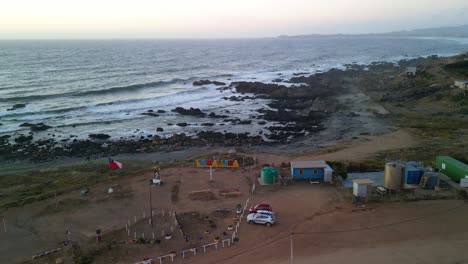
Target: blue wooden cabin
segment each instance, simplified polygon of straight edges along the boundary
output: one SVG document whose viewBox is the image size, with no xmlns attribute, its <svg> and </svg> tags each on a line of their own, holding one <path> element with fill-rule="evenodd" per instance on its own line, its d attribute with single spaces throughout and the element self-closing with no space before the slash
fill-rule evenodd
<svg viewBox="0 0 468 264">
<path fill-rule="evenodd" d="M 296 180 L 305 180 L 318 181 L 331 182 L 332 180 L 333 170 L 327 165 L 325 161 L 291 161 L 291 177 Z"/>
</svg>

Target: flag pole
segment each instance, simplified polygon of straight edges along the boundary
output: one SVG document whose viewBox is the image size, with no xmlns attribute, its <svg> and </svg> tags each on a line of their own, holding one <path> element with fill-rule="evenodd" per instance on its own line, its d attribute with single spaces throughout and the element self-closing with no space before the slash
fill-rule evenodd
<svg viewBox="0 0 468 264">
<path fill-rule="evenodd" d="M 212 166 L 210 166 L 210 182 L 214 181 L 213 180 Z"/>
<path fill-rule="evenodd" d="M 155 227 L 153 225 L 153 215 L 152 210 L 153 212 L 152 205 L 152 192 L 151 188 L 152 184 L 152 179 L 149 185 L 149 197 L 150 211 L 151 227 Z"/>
</svg>

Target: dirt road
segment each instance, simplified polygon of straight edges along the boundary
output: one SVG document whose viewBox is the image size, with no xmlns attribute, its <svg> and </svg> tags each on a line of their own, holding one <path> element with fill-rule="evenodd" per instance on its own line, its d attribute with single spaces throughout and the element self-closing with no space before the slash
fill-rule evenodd
<svg viewBox="0 0 468 264">
<path fill-rule="evenodd" d="M 468 204 L 461 201 L 433 201 L 402 204 L 371 206 L 375 209 L 358 212 L 352 212 L 341 210 L 319 216 L 308 217 L 313 211 L 303 207 L 301 213 L 297 213 L 298 204 L 294 204 L 294 212 L 287 212 L 292 208 L 287 204 L 274 203 L 276 208 L 280 213 L 280 224 L 268 230 L 262 226 L 246 226 L 241 233 L 242 242 L 237 247 L 214 253 L 195 259 L 190 263 L 259 263 L 263 264 L 272 263 L 285 264 L 290 263 L 290 245 L 289 226 L 283 226 L 283 222 L 296 221 L 300 222 L 294 229 L 293 241 L 294 249 L 294 263 L 466 263 L 468 259 L 466 248 L 468 244 L 468 227 L 464 224 L 468 215 Z"/>
</svg>

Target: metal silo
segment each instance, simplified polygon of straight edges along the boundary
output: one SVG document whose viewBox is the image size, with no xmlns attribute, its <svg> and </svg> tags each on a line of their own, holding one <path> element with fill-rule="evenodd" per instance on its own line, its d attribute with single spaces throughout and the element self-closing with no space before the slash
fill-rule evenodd
<svg viewBox="0 0 468 264">
<path fill-rule="evenodd" d="M 390 162 L 385 165 L 384 187 L 391 190 L 397 190 L 401 188 L 402 184 L 403 175 L 404 169 L 404 165 L 402 162 L 398 161 L 396 162 Z"/>
</svg>

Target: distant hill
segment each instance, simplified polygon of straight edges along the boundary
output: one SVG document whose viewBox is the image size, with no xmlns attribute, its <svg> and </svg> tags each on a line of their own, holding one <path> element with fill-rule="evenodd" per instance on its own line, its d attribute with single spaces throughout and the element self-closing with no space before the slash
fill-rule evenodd
<svg viewBox="0 0 468 264">
<path fill-rule="evenodd" d="M 381 34 L 375 34 L 378 35 L 384 35 L 400 37 L 468 37 L 468 25 L 461 25 L 463 26 L 444 27 L 436 28 L 418 29 L 406 31 L 400 31 Z"/>
<path fill-rule="evenodd" d="M 384 33 L 355 34 L 336 34 L 324 35 L 318 34 L 302 35 L 292 36 L 282 35 L 278 38 L 312 38 L 328 36 L 354 37 L 384 36 L 393 37 L 453 37 L 468 38 L 468 25 L 460 25 L 462 26 L 457 26 L 434 28 L 418 29 L 403 31 L 399 31 Z"/>
</svg>

